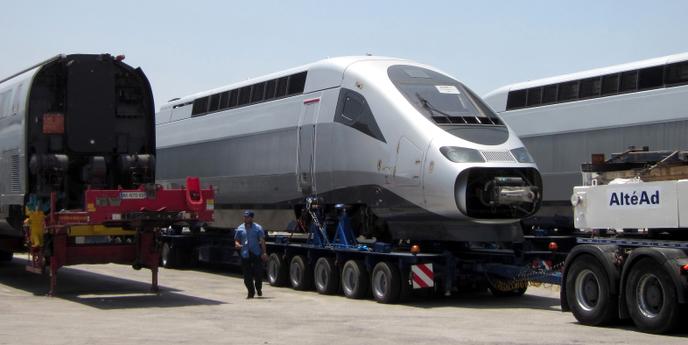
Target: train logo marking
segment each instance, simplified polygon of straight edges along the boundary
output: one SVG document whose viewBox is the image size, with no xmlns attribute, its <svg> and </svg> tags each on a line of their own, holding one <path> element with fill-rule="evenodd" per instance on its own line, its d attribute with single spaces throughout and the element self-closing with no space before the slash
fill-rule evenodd
<svg viewBox="0 0 688 345">
<path fill-rule="evenodd" d="M 611 208 L 653 208 L 660 207 L 661 197 L 660 199 L 661 192 L 659 188 L 648 188 L 640 190 L 612 190 L 608 191 L 608 206 Z"/>
</svg>

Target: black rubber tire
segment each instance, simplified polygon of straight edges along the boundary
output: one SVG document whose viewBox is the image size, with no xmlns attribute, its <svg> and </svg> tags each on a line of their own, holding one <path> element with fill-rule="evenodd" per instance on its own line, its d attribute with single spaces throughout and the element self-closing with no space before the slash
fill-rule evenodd
<svg viewBox="0 0 688 345">
<path fill-rule="evenodd" d="M 644 332 L 657 333 L 666 333 L 676 329 L 683 316 L 682 306 L 678 302 L 676 288 L 668 272 L 665 271 L 661 265 L 651 258 L 643 258 L 633 265 L 629 274 L 625 288 L 625 301 L 631 318 L 637 327 Z"/>
<path fill-rule="evenodd" d="M 379 303 L 388 304 L 397 302 L 399 298 L 401 288 L 400 273 L 397 266 L 388 262 L 380 262 L 375 265 L 371 274 L 371 287 L 373 298 Z"/>
<path fill-rule="evenodd" d="M 174 268 L 178 267 L 179 262 L 176 251 L 169 243 L 164 243 L 161 250 L 161 265 L 166 268 Z"/>
<path fill-rule="evenodd" d="M 370 278 L 364 264 L 358 260 L 348 260 L 343 266 L 341 274 L 341 284 L 343 293 L 347 298 L 358 299 L 364 298 L 369 294 Z"/>
<path fill-rule="evenodd" d="M 280 255 L 276 253 L 272 253 L 269 257 L 267 264 L 267 277 L 268 283 L 272 286 L 280 287 L 281 286 L 286 286 L 289 281 L 289 267 L 284 260 Z"/>
<path fill-rule="evenodd" d="M 618 314 L 618 297 L 611 290 L 610 280 L 606 272 L 597 259 L 590 255 L 581 255 L 572 263 L 568 273 L 566 282 L 567 300 L 571 310 L 576 319 L 583 324 L 597 326 L 609 324 L 617 320 Z"/>
<path fill-rule="evenodd" d="M 340 275 L 335 264 L 334 259 L 330 258 L 322 257 L 316 261 L 313 272 L 315 287 L 316 291 L 321 294 L 337 294 L 339 287 L 339 279 Z"/>
<path fill-rule="evenodd" d="M 313 283 L 313 272 L 311 268 L 307 266 L 305 257 L 299 255 L 295 255 L 291 260 L 289 268 L 289 278 L 292 288 L 296 290 L 311 290 Z"/>
<path fill-rule="evenodd" d="M 0 262 L 8 262 L 12 260 L 13 258 L 13 252 L 11 252 L 0 250 Z"/>
<path fill-rule="evenodd" d="M 528 281 L 519 281 L 518 284 L 519 286 L 512 288 L 514 289 L 506 290 L 500 289 L 494 285 L 494 280 L 488 280 L 489 285 L 488 286 L 489 290 L 493 296 L 501 298 L 506 297 L 519 297 L 525 294 L 527 290 L 528 286 Z"/>
</svg>

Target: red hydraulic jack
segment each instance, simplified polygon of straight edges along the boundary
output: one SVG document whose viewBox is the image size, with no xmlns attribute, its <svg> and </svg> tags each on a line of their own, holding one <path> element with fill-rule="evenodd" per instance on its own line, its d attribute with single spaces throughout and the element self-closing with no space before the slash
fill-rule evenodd
<svg viewBox="0 0 688 345">
<path fill-rule="evenodd" d="M 158 240 L 160 229 L 177 224 L 199 225 L 212 221 L 214 208 L 214 193 L 211 187 L 207 189 L 201 189 L 197 178 L 187 178 L 187 189 L 164 189 L 158 185 L 147 185 L 131 190 L 85 190 L 85 210 L 70 210 L 56 211 L 56 195 L 52 192 L 50 210 L 47 219 L 42 211 L 28 211 L 25 226 L 26 239 L 29 250 L 29 263 L 26 270 L 36 273 L 42 273 L 49 269 L 50 279 L 49 295 L 54 295 L 57 282 L 57 272 L 60 267 L 69 265 L 114 263 L 129 264 L 135 269 L 148 268 L 152 273 L 152 292 L 158 292 L 158 270 L 160 259 L 160 244 Z"/>
</svg>

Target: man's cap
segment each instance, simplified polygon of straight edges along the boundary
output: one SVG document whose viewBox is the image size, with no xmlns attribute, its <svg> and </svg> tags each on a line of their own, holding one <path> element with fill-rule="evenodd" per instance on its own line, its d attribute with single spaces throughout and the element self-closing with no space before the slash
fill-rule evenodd
<svg viewBox="0 0 688 345">
<path fill-rule="evenodd" d="M 254 217 L 254 212 L 250 210 L 246 210 L 243 212 L 243 216 Z"/>
</svg>

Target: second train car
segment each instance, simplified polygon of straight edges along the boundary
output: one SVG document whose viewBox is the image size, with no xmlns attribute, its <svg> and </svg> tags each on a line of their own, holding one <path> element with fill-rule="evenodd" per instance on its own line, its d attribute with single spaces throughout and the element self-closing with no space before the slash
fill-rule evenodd
<svg viewBox="0 0 688 345">
<path fill-rule="evenodd" d="M 538 209 L 542 195 L 540 175 L 532 158 L 519 139 L 483 101 L 459 81 L 432 67 L 402 59 L 364 56 L 333 58 L 173 100 L 163 106 L 156 116 L 158 182 L 167 185 L 180 184 L 187 175 L 200 176 L 204 182 L 217 187 L 215 226 L 231 227 L 240 221 L 238 210 L 249 207 L 259 209 L 259 220 L 270 229 L 284 229 L 299 211 L 305 196 L 318 196 L 327 204 L 341 203 L 352 205 L 355 225 L 363 236 L 392 239 L 471 241 L 515 241 L 521 237 L 519 220 L 534 213 Z"/>
</svg>

